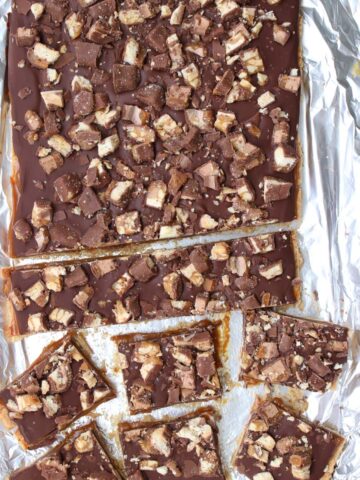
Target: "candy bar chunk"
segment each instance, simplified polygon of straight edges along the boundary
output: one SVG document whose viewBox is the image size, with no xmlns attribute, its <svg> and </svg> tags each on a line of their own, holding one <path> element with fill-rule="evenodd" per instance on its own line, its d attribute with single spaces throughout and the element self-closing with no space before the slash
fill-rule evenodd
<svg viewBox="0 0 360 480">
<path fill-rule="evenodd" d="M 271 400 L 257 398 L 251 412 L 250 419 L 242 436 L 241 444 L 234 458 L 234 467 L 241 473 L 254 480 L 280 480 L 284 479 L 311 480 L 322 480 L 331 479 L 345 442 L 340 435 L 324 427 L 310 423 L 303 419 L 296 416 L 290 411 L 286 410 L 280 405 Z"/>
<path fill-rule="evenodd" d="M 59 431 L 71 424 L 74 420 L 90 411 L 99 404 L 113 397 L 114 393 L 107 381 L 102 375 L 90 362 L 83 350 L 88 348 L 84 341 L 80 346 L 80 341 L 75 341 L 70 334 L 62 339 L 49 345 L 32 365 L 22 374 L 0 392 L 0 418 L 5 427 L 9 429 L 14 429 L 16 437 L 24 448 L 32 449 L 51 442 Z"/>
<path fill-rule="evenodd" d="M 159 480 L 166 478 L 177 478 L 181 480 L 191 478 L 195 480 L 207 479 L 211 480 L 226 479 L 222 470 L 214 413 L 210 410 L 195 412 L 191 415 L 186 416 L 164 423 L 156 422 L 137 422 L 132 424 L 120 425 L 120 441 L 124 456 L 125 472 L 129 480 L 144 480 L 148 478 Z"/>
<path fill-rule="evenodd" d="M 138 85 L 140 80 L 140 76 L 138 68 L 136 65 L 130 65 L 114 64 L 113 69 L 113 83 L 114 91 L 117 93 L 132 91 L 136 89 Z"/>
<path fill-rule="evenodd" d="M 221 387 L 217 371 L 218 363 L 215 343 L 216 327 L 208 322 L 193 328 L 182 331 L 166 332 L 162 334 L 127 335 L 113 338 L 118 344 L 121 366 L 131 412 L 135 413 L 163 407 L 169 405 L 217 398 L 221 393 Z"/>
<path fill-rule="evenodd" d="M 254 380 L 273 383 L 279 383 L 304 390 L 317 391 L 324 391 L 334 387 L 347 361 L 349 332 L 347 328 L 333 324 L 288 316 L 265 310 L 259 310 L 255 312 L 247 312 L 245 318 L 245 338 L 242 353 L 242 368 L 241 377 L 246 381 L 250 382 Z"/>
<path fill-rule="evenodd" d="M 116 468 L 115 463 L 110 457 L 104 444 L 104 440 L 94 423 L 79 428 L 75 430 L 63 440 L 60 444 L 53 448 L 45 455 L 29 466 L 20 469 L 14 472 L 10 476 L 10 480 L 45 480 L 47 479 L 66 480 L 70 478 L 78 478 L 116 480 L 122 479 Z"/>
<path fill-rule="evenodd" d="M 108 324 L 191 314 L 213 313 L 236 309 L 246 310 L 295 303 L 298 295 L 296 257 L 292 245 L 294 238 L 290 231 L 243 238 L 226 242 L 218 242 L 167 251 L 158 251 L 152 254 L 134 255 L 84 263 L 38 267 L 30 269 L 10 269 L 4 272 L 4 293 L 8 298 L 9 326 L 13 336 L 22 335 L 38 331 L 75 329 Z M 130 211 L 116 216 L 115 221 L 118 234 L 124 236 L 139 232 L 141 225 L 138 211 Z M 109 191 L 109 200 L 120 206 L 126 204 L 126 197 L 132 187 L 131 180 L 112 185 Z M 101 206 L 85 188 L 79 198 L 79 206 L 91 215 Z M 153 210 L 157 210 L 165 199 L 166 190 L 149 189 L 149 198 Z M 173 179 L 170 189 L 176 189 L 179 184 L 187 179 L 172 171 Z M 246 201 L 251 192 L 246 183 L 241 183 L 242 195 Z M 102 224 L 105 220 L 98 211 L 95 226 L 102 232 Z M 209 190 L 216 187 L 216 180 L 205 176 Z M 57 233 L 69 241 L 69 234 L 66 229 Z"/>
</svg>

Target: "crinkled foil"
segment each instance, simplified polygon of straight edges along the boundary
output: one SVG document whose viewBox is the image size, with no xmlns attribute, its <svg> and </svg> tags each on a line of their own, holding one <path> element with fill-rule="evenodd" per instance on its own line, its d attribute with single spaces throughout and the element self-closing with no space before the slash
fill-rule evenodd
<svg viewBox="0 0 360 480">
<path fill-rule="evenodd" d="M 340 432 L 347 440 L 346 447 L 340 459 L 334 478 L 338 480 L 360 480 L 360 245 L 360 190 L 357 184 L 360 180 L 360 0 L 302 0 L 303 27 L 302 38 L 303 62 L 303 86 L 301 100 L 300 136 L 303 149 L 302 184 L 303 209 L 301 221 L 290 225 L 298 230 L 303 264 L 301 276 L 303 288 L 302 305 L 286 310 L 300 316 L 308 316 L 349 326 L 354 331 L 349 362 L 336 389 L 325 394 L 305 394 L 308 406 L 305 414 L 311 421 L 318 421 Z M 230 320 L 230 340 L 224 353 L 223 375 L 225 387 L 224 399 L 214 404 L 220 413 L 219 430 L 222 459 L 228 478 L 235 479 L 244 478 L 231 469 L 231 458 L 236 449 L 239 436 L 247 419 L 255 394 L 265 390 L 261 387 L 245 390 L 238 381 L 240 348 L 242 340 L 242 315 L 234 311 Z M 96 419 L 108 442 L 115 457 L 122 458 L 116 436 L 116 426 L 120 420 L 130 420 L 126 398 L 120 375 L 114 372 L 117 358 L 115 344 L 109 340 L 112 334 L 135 331 L 160 331 L 191 319 L 174 319 L 120 326 L 115 326 L 83 332 L 93 351 L 93 360 L 99 366 L 105 368 L 118 393 L 117 398 L 97 408 Z M 24 370 L 38 355 L 41 349 L 60 334 L 40 334 L 9 345 L 0 332 L 0 386 L 3 386 Z M 5 255 L 6 231 L 9 220 L 9 200 L 10 148 L 9 117 L 4 121 L 3 111 L 1 132 L 5 128 L 0 173 L 0 237 L 2 244 L 0 259 L 2 265 L 12 264 Z M 43 453 L 46 449 L 25 453 L 8 432 L 0 429 L 0 479 L 4 480 L 12 470 L 29 463 Z M 10 7 L 10 0 L 0 0 L 0 97 L 2 92 L 5 71 L 6 17 Z M 194 404 L 185 406 L 163 409 L 154 413 L 152 417 L 159 418 L 165 415 L 179 415 L 194 408 Z M 302 405 L 301 396 L 290 389 L 278 388 L 272 393 L 282 395 L 291 404 Z M 226 239 L 236 236 L 229 233 L 211 237 Z"/>
</svg>

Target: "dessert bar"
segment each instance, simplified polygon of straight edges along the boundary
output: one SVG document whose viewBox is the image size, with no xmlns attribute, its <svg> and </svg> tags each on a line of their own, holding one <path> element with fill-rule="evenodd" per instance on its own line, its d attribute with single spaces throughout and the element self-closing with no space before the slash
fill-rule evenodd
<svg viewBox="0 0 360 480">
<path fill-rule="evenodd" d="M 315 425 L 297 417 L 274 402 L 257 399 L 253 408 L 250 420 L 243 434 L 242 442 L 235 459 L 235 467 L 242 473 L 254 480 L 331 480 L 336 463 L 344 445 L 344 439 L 336 433 L 321 426 Z"/>
<path fill-rule="evenodd" d="M 147 1 L 81 0 L 49 0 L 33 4 L 26 0 L 14 0 L 9 24 L 8 81 L 12 118 L 14 204 L 9 253 L 14 256 L 27 256 L 45 252 L 71 250 L 186 236 L 267 223 L 291 221 L 297 214 L 298 172 L 297 130 L 299 111 L 298 29 L 299 0 L 274 1 L 251 0 L 245 4 L 232 0 Z"/>
<path fill-rule="evenodd" d="M 35 362 L 21 375 L 0 392 L 0 419 L 7 429 L 16 429 L 16 436 L 23 447 L 31 449 L 36 448 L 53 440 L 57 432 L 63 429 L 79 417 L 87 413 L 101 403 L 114 397 L 113 391 L 101 373 L 90 362 L 84 354 L 85 343 L 83 348 L 70 334 L 62 339 L 49 345 Z"/>
<path fill-rule="evenodd" d="M 192 416 L 184 417 L 165 423 L 139 423 L 120 425 L 120 440 L 124 456 L 125 469 L 128 480 L 161 480 L 165 478 L 171 478 L 201 480 L 205 479 L 212 480 L 225 479 L 222 470 L 217 437 L 217 431 L 212 411 L 197 411 Z"/>
<path fill-rule="evenodd" d="M 42 457 L 33 464 L 27 467 L 18 470 L 11 474 L 10 480 L 60 480 L 77 479 L 118 480 L 122 478 L 114 467 L 111 460 L 103 446 L 103 440 L 95 425 L 91 424 L 80 428 L 71 433 L 61 444 L 52 449 L 49 453 Z"/>
<path fill-rule="evenodd" d="M 134 320 L 219 312 L 240 308 L 249 309 L 293 303 L 297 300 L 298 285 L 297 278 L 297 257 L 293 234 L 289 232 L 284 232 L 172 250 L 159 250 L 149 254 L 99 260 L 80 265 L 63 264 L 25 269 L 6 270 L 5 293 L 9 299 L 7 312 L 10 336 L 53 330 L 92 327 L 114 323 L 124 323 Z"/>
<path fill-rule="evenodd" d="M 131 413 L 136 413 L 179 403 L 214 399 L 221 395 L 221 388 L 217 370 L 220 365 L 216 350 L 216 326 L 206 321 L 194 328 L 154 334 L 137 334 L 113 337 L 118 344 L 121 368 L 126 388 Z"/>
<path fill-rule="evenodd" d="M 241 360 L 242 364 L 241 376 L 246 382 L 263 381 L 286 385 L 312 391 L 324 391 L 333 388 L 347 361 L 349 347 L 348 342 L 349 331 L 346 327 L 324 322 L 292 317 L 269 311 L 258 310 L 245 313 L 245 337 Z"/>
</svg>

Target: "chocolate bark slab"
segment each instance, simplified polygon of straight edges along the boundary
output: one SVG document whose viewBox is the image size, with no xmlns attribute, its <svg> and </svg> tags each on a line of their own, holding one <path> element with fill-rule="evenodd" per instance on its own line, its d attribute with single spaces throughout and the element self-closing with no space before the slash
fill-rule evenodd
<svg viewBox="0 0 360 480">
<path fill-rule="evenodd" d="M 137 423 L 120 425 L 120 440 L 124 457 L 125 469 L 128 480 L 156 480 L 166 478 L 177 478 L 181 479 L 190 478 L 196 480 L 207 479 L 211 480 L 224 479 L 218 447 L 217 431 L 213 411 L 204 411 L 198 410 L 190 416 L 180 417 L 179 419 L 164 423 Z"/>
<path fill-rule="evenodd" d="M 62 442 L 48 453 L 31 465 L 13 472 L 10 476 L 10 480 L 48 480 L 52 479 L 61 480 L 75 479 L 118 480 L 122 478 L 113 465 L 112 461 L 103 447 L 103 440 L 95 425 L 96 424 L 87 425 L 75 430 Z"/>
<path fill-rule="evenodd" d="M 257 399 L 253 407 L 249 423 L 244 431 L 240 447 L 235 457 L 234 466 L 242 473 L 254 480 L 327 480 L 331 479 L 338 458 L 343 448 L 345 441 L 340 435 L 326 428 L 308 422 L 293 415 L 293 413 L 284 409 L 279 405 L 271 401 Z"/>
<path fill-rule="evenodd" d="M 16 0 L 11 14 L 8 56 L 8 79 L 13 125 L 15 203 L 10 239 L 11 255 L 18 256 L 169 238 L 290 220 L 296 216 L 298 155 L 296 145 L 299 106 L 298 41 L 299 0 L 275 1 L 251 0 L 244 6 L 234 1 L 206 0 L 181 2 L 126 2 L 62 0 L 60 6 L 51 1 L 35 6 Z"/>
<path fill-rule="evenodd" d="M 180 403 L 214 399 L 220 396 L 222 391 L 217 371 L 220 365 L 216 350 L 216 325 L 205 322 L 195 328 L 155 334 L 138 334 L 113 337 L 118 344 L 120 360 L 120 367 L 122 371 L 127 393 L 131 413 L 137 413 Z"/>
<path fill-rule="evenodd" d="M 87 346 L 84 341 L 83 346 L 69 334 L 62 339 L 49 345 L 38 358 L 26 371 L 0 392 L 0 418 L 7 429 L 16 428 L 16 436 L 24 448 L 32 449 L 51 442 L 57 433 L 69 425 L 76 419 L 92 410 L 99 404 L 114 397 L 114 392 L 101 373 L 89 361 L 84 351 Z"/>
<path fill-rule="evenodd" d="M 10 325 L 8 329 L 10 337 L 49 330 L 93 327 L 110 324 L 123 323 L 140 319 L 155 319 L 165 317 L 222 312 L 239 308 L 250 309 L 294 303 L 298 296 L 297 271 L 297 257 L 293 234 L 289 232 L 270 234 L 173 250 L 162 250 L 149 254 L 100 260 L 80 265 L 61 265 L 32 269 L 6 271 L 5 293 L 9 298 Z"/>
<path fill-rule="evenodd" d="M 259 310 L 255 312 L 247 312 L 245 316 L 245 339 L 241 358 L 242 368 L 241 377 L 248 383 L 258 381 L 276 383 L 311 391 L 324 391 L 334 387 L 347 361 L 349 332 L 348 328 L 328 323 L 282 315 L 275 312 L 264 310 Z"/>
</svg>

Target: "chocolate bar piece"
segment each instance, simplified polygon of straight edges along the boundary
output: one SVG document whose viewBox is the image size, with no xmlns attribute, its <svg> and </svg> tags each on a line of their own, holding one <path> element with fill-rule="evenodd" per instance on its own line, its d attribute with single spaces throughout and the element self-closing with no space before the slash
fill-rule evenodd
<svg viewBox="0 0 360 480">
<path fill-rule="evenodd" d="M 119 345 L 120 365 L 125 383 L 131 414 L 180 403 L 213 399 L 221 395 L 221 388 L 217 370 L 219 363 L 216 351 L 215 325 L 206 322 L 194 328 L 178 331 L 168 332 L 161 334 L 127 335 L 113 338 Z"/>
<path fill-rule="evenodd" d="M 139 423 L 120 425 L 120 441 L 124 456 L 125 468 L 128 480 L 144 480 L 149 479 L 156 480 L 171 478 L 200 480 L 205 479 L 211 480 L 224 479 L 218 447 L 217 431 L 212 411 L 197 411 L 192 416 L 182 417 L 167 423 Z"/>
<path fill-rule="evenodd" d="M 159 250 L 149 254 L 99 260 L 80 265 L 54 265 L 41 268 L 9 271 L 4 293 L 10 298 L 12 315 L 10 321 L 9 334 L 13 336 L 50 330 L 62 330 L 72 328 L 94 327 L 107 324 L 124 323 L 134 320 L 219 312 L 238 308 L 249 309 L 294 303 L 297 297 L 297 281 L 296 252 L 293 248 L 293 236 L 289 231 L 172 250 Z"/>
<path fill-rule="evenodd" d="M 192 0 L 185 2 L 134 1 L 117 3 L 112 0 L 47 1 L 46 5 L 15 0 L 10 18 L 8 58 L 8 80 L 13 126 L 14 176 L 16 199 L 11 231 L 11 256 L 27 256 L 44 252 L 71 250 L 186 236 L 261 224 L 288 221 L 296 217 L 298 167 L 297 136 L 300 80 L 298 64 L 298 34 L 299 0 L 251 0 L 245 3 L 232 0 Z"/>
<path fill-rule="evenodd" d="M 344 445 L 344 439 L 336 433 L 323 427 L 308 422 L 299 418 L 272 401 L 257 400 L 253 408 L 250 420 L 243 434 L 241 445 L 235 457 L 235 469 L 254 480 L 278 480 L 289 479 L 308 480 L 331 480 L 338 458 Z"/>
<path fill-rule="evenodd" d="M 90 363 L 83 350 L 87 346 L 81 347 L 70 334 L 62 339 L 49 345 L 40 356 L 26 371 L 0 392 L 0 418 L 5 427 L 11 429 L 15 427 L 18 440 L 24 448 L 32 449 L 48 443 L 53 439 L 57 432 L 63 429 L 76 419 L 85 414 L 101 403 L 114 397 L 113 391 L 102 374 Z"/>
<path fill-rule="evenodd" d="M 343 367 L 347 363 L 348 349 L 348 328 L 329 323 L 303 319 L 283 315 L 270 311 L 259 310 L 245 313 L 245 337 L 242 355 L 242 378 L 249 383 L 256 381 L 264 381 L 286 385 L 312 391 L 324 391 L 334 387 Z"/>
<path fill-rule="evenodd" d="M 10 480 L 63 480 L 74 479 L 119 480 L 121 478 L 103 446 L 103 440 L 95 425 L 96 424 L 92 424 L 81 427 L 70 434 L 67 438 L 45 455 L 31 465 L 13 472 L 10 477 Z"/>
</svg>

